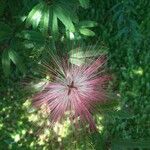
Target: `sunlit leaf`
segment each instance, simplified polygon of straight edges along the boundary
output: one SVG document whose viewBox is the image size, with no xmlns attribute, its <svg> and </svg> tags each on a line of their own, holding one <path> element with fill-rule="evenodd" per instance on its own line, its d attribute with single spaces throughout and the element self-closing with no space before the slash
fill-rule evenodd
<svg viewBox="0 0 150 150">
<path fill-rule="evenodd" d="M 85 63 L 85 59 L 74 58 L 70 58 L 69 60 L 71 63 L 76 65 L 79 66 Z"/>
<path fill-rule="evenodd" d="M 65 11 L 70 17 L 72 21 L 72 22 L 77 23 L 79 22 L 79 17 L 78 19 L 77 12 L 73 9 L 72 8 L 73 6 L 69 5 L 71 6 L 66 5 L 66 3 L 63 3 L 59 4 L 60 7 L 65 10 Z M 77 5 L 77 4 L 76 3 L 76 5 Z M 75 7 L 76 6 L 74 6 L 74 7 Z"/>
<path fill-rule="evenodd" d="M 86 28 L 80 28 L 79 30 L 81 34 L 85 35 L 86 36 L 95 36 L 95 33 L 92 31 Z"/>
<path fill-rule="evenodd" d="M 99 56 L 101 52 L 100 50 L 98 51 L 99 50 L 93 51 L 92 52 L 92 47 L 90 47 L 90 50 L 85 50 L 87 51 L 82 50 L 85 48 L 80 48 L 72 49 L 69 53 L 70 58 L 69 59 L 71 63 L 79 66 L 80 65 L 85 63 L 86 59 L 90 59 L 89 60 L 93 58 L 94 57 Z M 87 47 L 88 49 L 88 46 Z"/>
<path fill-rule="evenodd" d="M 56 12 L 53 12 L 52 21 L 52 34 L 55 39 L 57 39 L 59 33 L 58 30 L 58 22 L 57 17 L 55 13 Z"/>
<path fill-rule="evenodd" d="M 87 50 L 88 48 L 90 49 L 85 51 L 83 50 L 84 48 L 85 47 L 81 48 L 83 47 L 79 48 L 81 47 L 74 49 L 72 49 L 69 53 L 71 57 L 76 58 L 87 58 L 99 56 L 101 54 L 102 50 L 96 49 L 95 47 L 95 49 L 91 46 L 86 46 Z"/>
<path fill-rule="evenodd" d="M 11 49 L 9 51 L 9 57 L 12 61 L 19 69 L 23 74 L 25 71 L 25 67 L 20 56 L 19 57 L 18 53 Z"/>
<path fill-rule="evenodd" d="M 40 25 L 41 25 L 41 30 L 45 33 L 49 32 L 48 31 L 49 25 L 49 7 L 46 5 L 45 5 L 42 13 L 42 17 Z"/>
<path fill-rule="evenodd" d="M 55 5 L 54 7 L 54 11 L 59 19 L 66 27 L 68 29 L 73 32 L 75 31 L 75 28 L 69 15 L 67 11 L 66 13 L 66 10 L 62 9 L 63 8 L 58 5 Z"/>
<path fill-rule="evenodd" d="M 27 17 L 26 22 L 27 25 L 31 25 L 34 27 L 32 28 L 37 28 L 37 27 L 39 24 L 41 20 L 42 14 L 42 10 L 44 6 L 43 3 L 40 3 L 38 4 L 32 9 Z"/>
</svg>

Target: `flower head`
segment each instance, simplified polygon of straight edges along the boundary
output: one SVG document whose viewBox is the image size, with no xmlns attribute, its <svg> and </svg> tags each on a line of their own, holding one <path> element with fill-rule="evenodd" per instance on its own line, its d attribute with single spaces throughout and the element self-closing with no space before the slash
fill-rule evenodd
<svg viewBox="0 0 150 150">
<path fill-rule="evenodd" d="M 53 61 L 53 65 L 44 65 L 48 70 L 48 71 L 52 76 L 53 74 L 53 80 L 48 82 L 45 86 L 43 90 L 35 95 L 33 98 L 33 104 L 38 107 L 44 104 L 46 104 L 50 110 L 50 114 L 52 122 L 56 122 L 63 118 L 64 115 L 66 111 L 69 111 L 72 119 L 77 119 L 78 117 L 81 121 L 90 123 L 89 124 L 91 129 L 96 129 L 95 123 L 94 122 L 92 118 L 92 114 L 91 113 L 94 107 L 97 103 L 100 103 L 106 100 L 107 95 L 106 92 L 106 87 L 107 83 L 110 79 L 110 77 L 106 75 L 103 74 L 104 66 L 106 59 L 105 55 L 103 55 L 99 57 L 91 61 L 91 60 L 87 59 L 84 64 L 78 65 L 77 65 L 70 63 L 68 58 L 64 59 L 59 58 L 55 56 L 52 57 Z"/>
</svg>

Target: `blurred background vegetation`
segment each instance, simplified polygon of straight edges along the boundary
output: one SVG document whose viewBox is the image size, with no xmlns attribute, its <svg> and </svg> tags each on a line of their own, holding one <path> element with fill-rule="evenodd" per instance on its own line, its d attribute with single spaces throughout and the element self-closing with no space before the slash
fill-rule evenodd
<svg viewBox="0 0 150 150">
<path fill-rule="evenodd" d="M 150 150 L 150 103 L 149 99 L 150 95 L 150 0 L 71 0 L 0 0 L 0 57 L 1 61 L 0 70 L 0 150 L 5 150 L 9 149 L 18 150 L 34 149 L 45 150 Z M 117 96 L 114 103 L 108 104 L 101 106 L 101 114 L 96 114 L 97 126 L 99 130 L 97 133 L 88 133 L 80 128 L 78 132 L 72 126 L 68 119 L 62 124 L 57 124 L 54 129 L 50 129 L 48 120 L 46 119 L 46 115 L 32 108 L 30 100 L 21 83 L 29 76 L 38 77 L 38 64 L 41 63 L 41 60 L 46 58 L 48 53 L 57 49 L 61 51 L 70 50 L 75 45 L 79 43 L 87 45 L 92 44 L 96 44 L 97 40 L 101 47 L 107 51 L 109 59 L 108 64 L 109 69 L 113 77 L 113 81 L 110 86 Z"/>
</svg>

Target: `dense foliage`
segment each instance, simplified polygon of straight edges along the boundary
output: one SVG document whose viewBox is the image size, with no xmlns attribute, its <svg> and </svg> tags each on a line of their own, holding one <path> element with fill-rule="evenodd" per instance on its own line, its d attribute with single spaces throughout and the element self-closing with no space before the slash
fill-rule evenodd
<svg viewBox="0 0 150 150">
<path fill-rule="evenodd" d="M 110 149 L 114 150 L 135 149 L 149 149 L 150 125 L 150 104 L 149 100 L 150 94 L 150 62 L 150 0 L 92 0 L 91 2 L 88 0 L 34 0 L 0 0 L 0 56 L 1 60 L 0 71 L 0 127 L 0 149 L 47 149 L 66 149 L 101 150 Z M 102 113 L 96 115 L 99 132 L 88 134 L 83 130 L 75 131 L 67 119 L 64 125 L 59 124 L 54 130 L 49 129 L 46 117 L 39 111 L 32 109 L 28 95 L 22 83 L 25 78 L 30 76 L 35 77 L 39 76 L 38 71 L 38 65 L 43 59 L 47 58 L 48 53 L 57 49 L 61 52 L 70 49 L 78 43 L 88 45 L 97 43 L 94 41 L 99 41 L 98 43 L 103 50 L 107 51 L 109 59 L 108 64 L 109 69 L 113 77 L 113 81 L 110 86 L 116 96 L 113 100 L 111 104 L 101 106 Z M 47 78 L 42 76 L 41 78 Z"/>
</svg>

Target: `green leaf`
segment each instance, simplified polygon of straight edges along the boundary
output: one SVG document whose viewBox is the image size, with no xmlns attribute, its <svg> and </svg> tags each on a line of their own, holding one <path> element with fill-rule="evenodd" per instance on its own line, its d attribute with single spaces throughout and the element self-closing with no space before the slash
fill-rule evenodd
<svg viewBox="0 0 150 150">
<path fill-rule="evenodd" d="M 73 58 L 69 58 L 69 60 L 71 63 L 76 65 L 79 66 L 85 63 L 85 59 Z"/>
<path fill-rule="evenodd" d="M 59 34 L 58 23 L 58 19 L 56 14 L 54 10 L 54 7 L 52 6 L 50 6 L 49 11 L 49 19 L 50 21 L 49 22 L 52 36 L 53 40 L 56 40 L 57 39 Z"/>
<path fill-rule="evenodd" d="M 33 42 L 37 42 L 44 43 L 45 39 L 41 32 L 29 30 L 24 30 L 24 32 L 23 30 L 19 36 L 20 37 Z"/>
<path fill-rule="evenodd" d="M 66 11 L 66 12 L 69 16 L 71 18 L 72 22 L 77 23 L 79 22 L 79 19 L 77 15 L 77 11 L 76 11 L 73 9 L 71 8 L 76 6 L 70 6 L 72 5 L 68 6 L 70 5 L 66 5 L 66 2 L 63 3 L 60 3 L 59 6 Z M 68 3 L 67 2 L 67 4 L 68 4 Z M 77 5 L 77 4 L 76 3 L 76 5 Z"/>
<path fill-rule="evenodd" d="M 0 16 L 2 16 L 4 11 L 6 7 L 6 3 L 7 4 L 4 0 L 0 0 Z"/>
<path fill-rule="evenodd" d="M 10 27 L 6 24 L 2 22 L 0 22 L 0 41 L 5 41 L 3 40 L 9 39 L 12 33 L 12 31 Z"/>
<path fill-rule="evenodd" d="M 36 5 L 30 12 L 26 20 L 26 24 L 27 26 L 31 25 L 34 27 L 32 28 L 37 28 L 37 27 L 39 24 L 41 20 L 42 14 L 42 10 L 44 6 L 43 3 L 40 3 Z"/>
<path fill-rule="evenodd" d="M 86 36 L 95 36 L 95 33 L 92 31 L 86 28 L 80 28 L 79 30 L 81 34 L 85 35 Z"/>
<path fill-rule="evenodd" d="M 79 66 L 85 63 L 86 56 L 87 58 L 86 52 L 84 52 L 81 48 L 77 48 L 72 50 L 69 52 L 69 60 L 71 63 Z"/>
<path fill-rule="evenodd" d="M 79 21 L 79 26 L 83 28 L 90 27 L 94 27 L 98 25 L 97 22 L 93 21 L 81 21 L 80 23 Z"/>
<path fill-rule="evenodd" d="M 0 29 L 2 30 L 6 30 L 4 31 L 10 32 L 11 30 L 12 29 L 8 26 L 10 25 L 5 24 L 4 22 L 0 22 Z"/>
<path fill-rule="evenodd" d="M 101 49 L 97 49 L 96 47 L 92 46 L 84 46 L 82 47 L 82 46 L 71 50 L 69 53 L 69 61 L 73 64 L 80 66 L 80 65 L 85 63 L 87 59 L 88 61 L 89 59 L 89 61 L 93 59 L 93 57 L 96 57 L 100 55 L 102 51 Z"/>
<path fill-rule="evenodd" d="M 95 57 L 100 55 L 102 51 L 101 49 L 97 49 L 96 47 L 92 46 L 88 46 L 82 47 L 81 45 L 81 47 L 73 49 L 69 52 L 70 57 L 77 58 L 86 58 Z M 86 50 L 87 51 L 84 50 L 85 48 Z"/>
<path fill-rule="evenodd" d="M 89 0 L 79 0 L 80 4 L 83 8 L 88 8 L 89 6 Z"/>
<path fill-rule="evenodd" d="M 55 40 L 56 39 L 57 39 L 59 33 L 58 28 L 58 22 L 57 17 L 55 13 L 56 12 L 53 12 L 52 21 L 52 34 Z"/>
<path fill-rule="evenodd" d="M 128 149 L 143 148 L 149 148 L 150 146 L 150 141 L 149 143 L 150 139 L 140 140 L 132 140 L 134 139 L 127 140 L 119 139 L 115 139 L 112 141 L 112 145 L 110 146 L 112 146 L 112 150 L 116 150 L 116 149 L 120 150 L 118 149 L 122 150 L 122 146 L 123 146 L 125 150 Z"/>
<path fill-rule="evenodd" d="M 95 150 L 104 150 L 104 142 L 102 136 L 99 132 L 95 132 L 91 133 L 90 139 L 91 139 L 93 145 Z"/>
<path fill-rule="evenodd" d="M 115 118 L 126 119 L 130 119 L 134 117 L 133 113 L 125 111 L 119 110 L 120 111 L 113 110 L 115 111 L 108 109 L 102 108 L 101 111 L 106 117 L 107 114 L 108 117 L 112 119 Z"/>
<path fill-rule="evenodd" d="M 58 17 L 60 21 L 65 25 L 67 29 L 73 32 L 75 31 L 75 29 L 74 24 L 73 24 L 71 19 L 68 13 L 68 12 L 58 5 L 55 5 L 54 8 L 54 12 L 57 16 L 57 19 Z"/>
<path fill-rule="evenodd" d="M 46 34 L 48 32 L 49 22 L 49 8 L 46 4 L 45 7 L 42 13 L 43 17 L 42 15 L 41 24 L 40 23 L 41 27 L 42 32 Z"/>
<path fill-rule="evenodd" d="M 2 54 L 2 65 L 5 76 L 8 76 L 10 73 L 10 60 L 9 56 L 8 51 L 9 50 L 5 49 Z"/>
<path fill-rule="evenodd" d="M 22 61 L 22 60 L 18 54 L 18 52 L 17 54 L 14 50 L 10 49 L 9 52 L 9 57 L 12 61 L 19 69 L 23 74 L 25 71 L 25 67 Z"/>
</svg>

